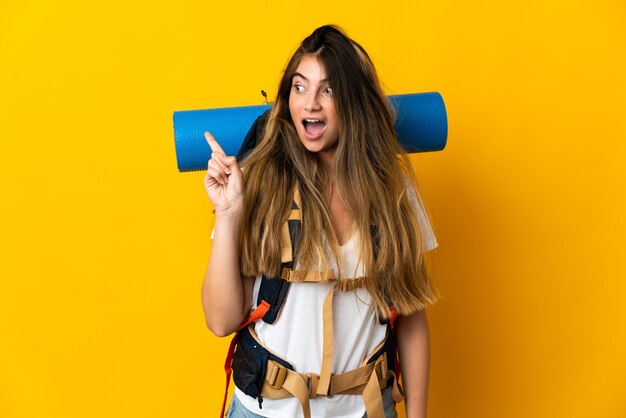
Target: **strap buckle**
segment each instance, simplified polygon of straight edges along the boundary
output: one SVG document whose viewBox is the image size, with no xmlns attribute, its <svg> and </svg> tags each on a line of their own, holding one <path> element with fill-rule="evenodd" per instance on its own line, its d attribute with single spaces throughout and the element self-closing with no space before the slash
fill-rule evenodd
<svg viewBox="0 0 626 418">
<path fill-rule="evenodd" d="M 291 272 L 291 269 L 285 267 L 285 268 L 282 269 L 281 275 L 281 279 L 288 281 L 289 281 L 290 276 Z"/>
<path fill-rule="evenodd" d="M 274 361 L 270 361 L 270 365 L 272 366 L 271 370 L 268 370 L 266 376 L 266 380 L 269 386 L 274 389 L 279 390 L 281 389 L 286 378 L 287 374 L 287 369 L 281 365 Z"/>
<path fill-rule="evenodd" d="M 319 375 L 318 375 L 314 373 L 306 373 L 304 376 L 306 377 L 306 381 L 309 395 L 310 399 L 313 399 L 317 397 L 317 389 L 319 381 Z"/>
<path fill-rule="evenodd" d="M 387 386 L 388 370 L 387 357 L 386 353 L 384 353 L 376 360 L 374 370 L 373 372 L 377 375 L 381 388 L 385 388 Z"/>
</svg>

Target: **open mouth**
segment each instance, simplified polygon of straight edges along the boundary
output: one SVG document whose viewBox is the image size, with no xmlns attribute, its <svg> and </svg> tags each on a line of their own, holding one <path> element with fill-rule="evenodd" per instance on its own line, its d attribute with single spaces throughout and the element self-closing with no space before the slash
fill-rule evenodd
<svg viewBox="0 0 626 418">
<path fill-rule="evenodd" d="M 324 130 L 326 126 L 325 122 L 319 119 L 303 119 L 302 123 L 305 131 L 310 137 L 319 137 Z"/>
</svg>

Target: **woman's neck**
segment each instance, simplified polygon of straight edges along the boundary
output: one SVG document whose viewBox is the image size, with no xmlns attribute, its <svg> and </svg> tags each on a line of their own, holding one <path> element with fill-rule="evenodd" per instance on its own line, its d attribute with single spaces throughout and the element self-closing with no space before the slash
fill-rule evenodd
<svg viewBox="0 0 626 418">
<path fill-rule="evenodd" d="M 317 153 L 318 159 L 322 166 L 323 166 L 327 173 L 332 173 L 333 169 L 333 165 L 334 149 L 332 152 L 328 151 L 327 152 L 321 151 Z"/>
</svg>

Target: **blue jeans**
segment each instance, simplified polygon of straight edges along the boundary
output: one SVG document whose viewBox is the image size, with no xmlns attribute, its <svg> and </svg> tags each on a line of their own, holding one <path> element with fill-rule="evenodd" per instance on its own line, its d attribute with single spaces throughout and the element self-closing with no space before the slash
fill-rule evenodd
<svg viewBox="0 0 626 418">
<path fill-rule="evenodd" d="M 244 407 L 237 398 L 233 393 L 230 404 L 225 416 L 227 418 L 264 418 L 263 416 L 255 414 Z M 392 396 L 392 387 L 390 386 L 381 392 L 382 396 L 384 413 L 385 418 L 397 418 L 397 413 L 395 409 L 395 403 Z M 367 418 L 367 414 L 363 414 L 363 418 Z"/>
</svg>

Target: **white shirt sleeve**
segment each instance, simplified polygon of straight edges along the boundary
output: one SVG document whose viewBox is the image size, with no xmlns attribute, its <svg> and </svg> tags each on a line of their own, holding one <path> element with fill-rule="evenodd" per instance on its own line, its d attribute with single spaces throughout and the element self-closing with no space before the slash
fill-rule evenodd
<svg viewBox="0 0 626 418">
<path fill-rule="evenodd" d="M 420 225 L 422 234 L 423 244 L 423 251 L 426 252 L 430 251 L 439 245 L 434 233 L 433 229 L 426 210 L 422 201 L 416 194 L 413 188 L 407 185 L 407 190 L 409 201 L 415 213 Z"/>
</svg>

